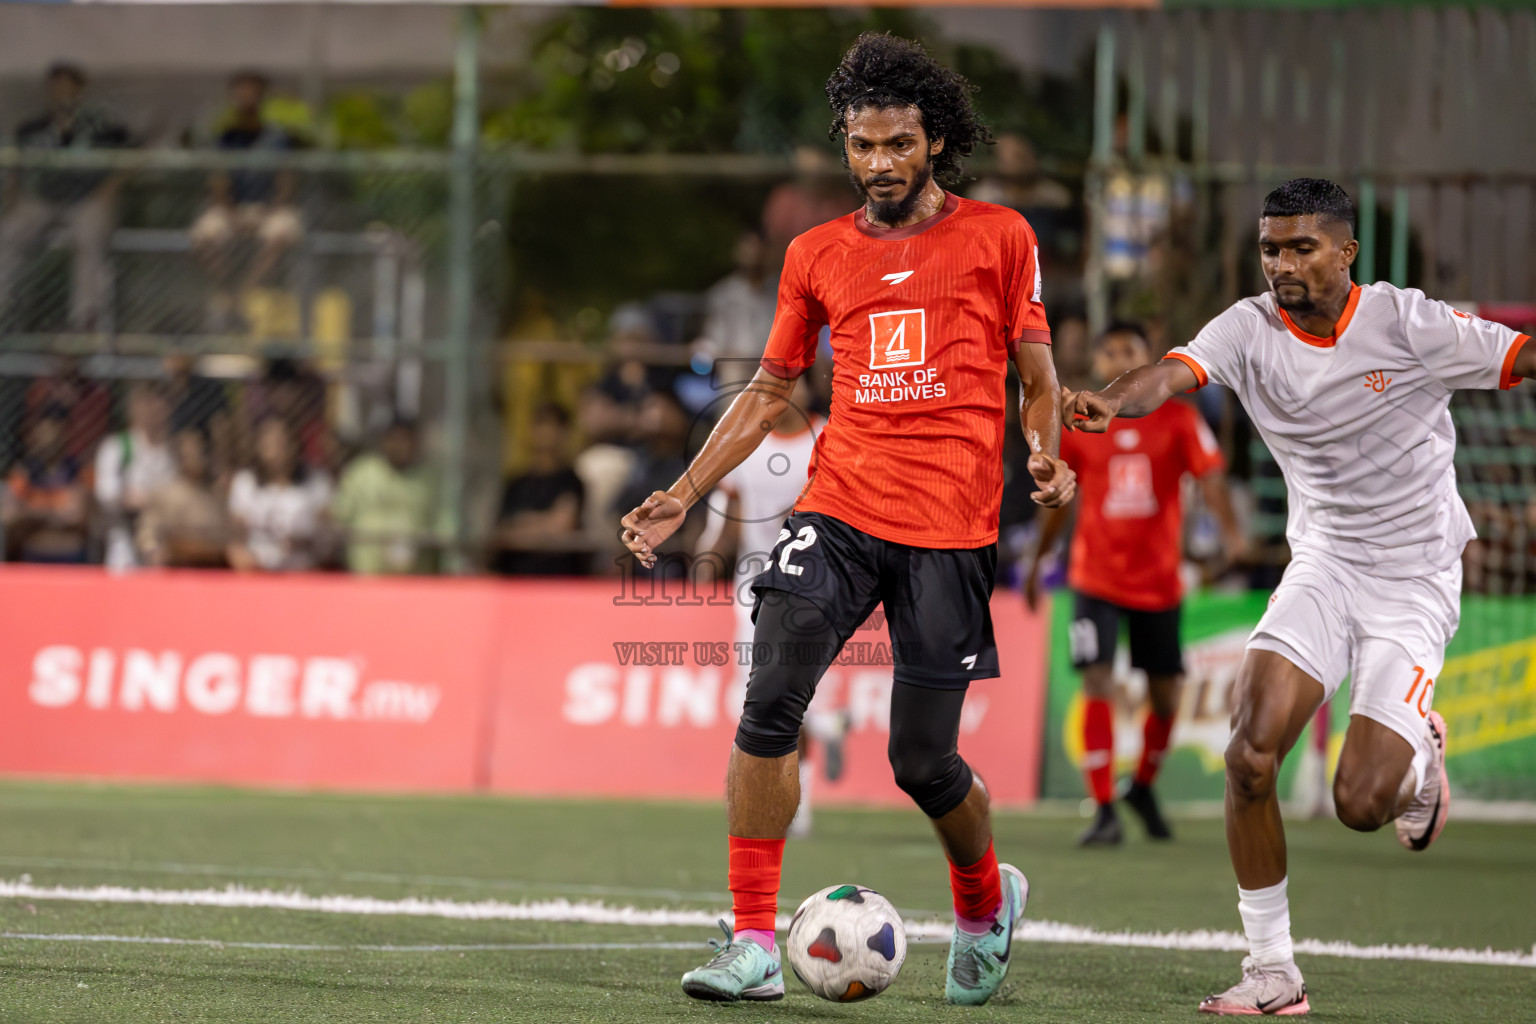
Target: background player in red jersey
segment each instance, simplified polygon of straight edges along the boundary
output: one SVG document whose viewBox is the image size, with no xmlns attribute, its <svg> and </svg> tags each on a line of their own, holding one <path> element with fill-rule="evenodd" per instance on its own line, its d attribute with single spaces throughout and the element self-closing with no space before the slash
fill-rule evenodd
<svg viewBox="0 0 1536 1024">
<path fill-rule="evenodd" d="M 1009 942 L 1028 893 L 1023 874 L 995 859 L 986 789 L 957 752 L 960 714 L 969 682 L 999 674 L 989 604 L 995 570 L 1007 369 L 1011 361 L 1021 378 L 1022 418 L 1040 505 L 1061 506 L 1075 494 L 1075 476 L 1058 457 L 1061 394 L 1051 360 L 1033 232 L 1016 211 L 960 198 L 939 186 L 960 180 L 959 159 L 990 138 L 971 108 L 968 83 L 908 41 L 868 33 L 856 42 L 827 82 L 833 126 L 864 207 L 797 237 L 788 249 L 773 326 L 760 370 L 723 417 L 683 477 L 623 517 L 623 542 L 646 564 L 692 506 L 756 448 L 784 409 L 794 379 L 812 365 L 821 328 L 829 326 L 834 363 L 832 414 L 817 442 L 808 480 L 754 586 L 756 647 L 776 655 L 753 663 L 728 771 L 729 882 L 736 917 L 733 938 L 707 965 L 683 975 L 683 988 L 696 999 L 778 999 L 784 990 L 774 931 L 784 838 L 797 804 L 796 733 L 817 683 L 849 635 L 883 603 L 896 655 L 888 751 L 897 782 L 933 821 L 950 864 L 956 919 L 947 972 L 946 999 L 979 1005 L 997 990 L 1009 966 Z"/>
<path fill-rule="evenodd" d="M 1116 420 L 1105 434 L 1063 433 L 1060 453 L 1079 474 L 1081 493 L 1076 531 L 1071 544 L 1069 582 L 1077 594 L 1069 641 L 1074 667 L 1082 671 L 1085 702 L 1082 724 L 1085 774 L 1089 792 L 1098 806 L 1093 824 L 1079 837 L 1079 845 L 1115 845 L 1123 839 L 1114 805 L 1113 667 L 1121 620 L 1128 624 L 1131 666 L 1147 672 L 1149 705 L 1139 764 L 1124 797 L 1154 839 L 1172 837 L 1151 789 L 1169 740 L 1177 708 L 1183 664 L 1180 639 L 1182 528 L 1181 484 L 1186 473 L 1194 477 L 1220 527 L 1228 560 L 1238 561 L 1246 548 L 1227 494 L 1223 460 L 1213 435 L 1192 407 L 1174 401 L 1136 424 Z M 1132 325 L 1116 325 L 1095 341 L 1093 373 L 1102 385 L 1154 360 L 1145 334 Z M 1026 599 L 1033 610 L 1038 602 L 1041 564 L 1068 522 L 1067 509 L 1043 511 L 1040 540 L 1025 584 Z"/>
</svg>

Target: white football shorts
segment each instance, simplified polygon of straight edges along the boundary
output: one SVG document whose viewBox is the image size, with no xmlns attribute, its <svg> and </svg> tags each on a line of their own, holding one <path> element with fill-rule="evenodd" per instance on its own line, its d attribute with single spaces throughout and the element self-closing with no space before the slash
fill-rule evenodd
<svg viewBox="0 0 1536 1024">
<path fill-rule="evenodd" d="M 1295 555 L 1247 646 L 1279 653 L 1322 683 L 1326 700 L 1332 698 L 1347 675 L 1351 679 L 1350 714 L 1365 716 L 1390 728 L 1405 738 L 1417 754 L 1429 740 L 1423 721 L 1432 706 L 1434 682 L 1443 666 L 1446 648 L 1459 624 L 1462 569 L 1459 562 L 1430 576 L 1410 579 L 1379 578 L 1344 560 L 1304 550 Z"/>
</svg>

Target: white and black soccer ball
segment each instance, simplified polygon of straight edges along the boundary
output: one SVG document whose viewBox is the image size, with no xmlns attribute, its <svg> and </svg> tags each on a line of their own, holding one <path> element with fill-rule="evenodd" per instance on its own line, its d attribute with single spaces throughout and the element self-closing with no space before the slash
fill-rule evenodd
<svg viewBox="0 0 1536 1024">
<path fill-rule="evenodd" d="M 794 915 L 787 936 L 788 961 L 797 978 L 818 996 L 836 1002 L 851 1002 L 869 998 L 885 990 L 894 980 L 905 959 L 907 944 L 902 920 L 890 902 L 874 890 L 851 884 L 827 887 L 805 900 Z"/>
</svg>

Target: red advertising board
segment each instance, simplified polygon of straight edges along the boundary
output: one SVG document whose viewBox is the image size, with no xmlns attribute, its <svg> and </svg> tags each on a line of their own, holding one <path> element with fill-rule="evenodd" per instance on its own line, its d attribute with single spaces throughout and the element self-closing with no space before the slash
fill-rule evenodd
<svg viewBox="0 0 1536 1024">
<path fill-rule="evenodd" d="M 184 573 L 114 576 L 92 569 L 6 567 L 0 574 L 0 771 L 374 789 L 468 789 L 478 781 L 476 759 L 499 623 L 495 586 L 477 583 L 406 581 L 377 586 L 345 578 Z"/>
<path fill-rule="evenodd" d="M 256 577 L 218 573 L 146 573 L 118 577 L 88 569 L 4 567 L 0 577 L 0 772 L 339 788 L 675 797 L 718 797 L 745 679 L 730 606 L 642 603 L 613 581 L 372 580 L 310 575 Z M 973 686 L 962 731 L 961 751 L 984 774 L 999 801 L 1025 803 L 1037 794 L 1043 698 L 1043 628 L 1006 594 L 993 602 L 1004 677 Z M 884 759 L 891 672 L 884 629 L 863 629 L 823 681 L 818 704 L 848 710 L 852 723 L 845 776 L 836 786 L 820 785 L 817 798 L 840 802 L 903 802 Z"/>
<path fill-rule="evenodd" d="M 505 646 L 495 716 L 491 787 L 510 793 L 722 796 L 725 766 L 741 704 L 748 653 L 735 645 L 733 608 L 709 605 L 629 605 L 616 602 L 618 583 L 525 584 L 507 591 L 508 638 L 527 638 Z M 1044 630 L 1015 594 L 994 597 L 993 612 L 1004 676 L 972 685 L 962 723 L 961 752 L 987 780 L 994 798 L 1005 803 L 1027 803 L 1037 796 L 1043 709 Z M 904 804 L 909 801 L 893 783 L 886 752 L 892 674 L 888 637 L 876 619 L 858 631 L 819 685 L 816 706 L 849 712 L 851 723 L 843 776 L 836 784 L 815 780 L 817 801 Z"/>
</svg>

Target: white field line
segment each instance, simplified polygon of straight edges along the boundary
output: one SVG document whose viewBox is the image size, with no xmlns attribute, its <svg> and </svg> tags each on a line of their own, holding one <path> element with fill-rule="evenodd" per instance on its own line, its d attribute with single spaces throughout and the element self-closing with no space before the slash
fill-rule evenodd
<svg viewBox="0 0 1536 1024">
<path fill-rule="evenodd" d="M 0 939 L 34 941 L 193 946 L 210 948 L 318 952 L 349 952 L 416 953 L 501 951 L 566 951 L 697 950 L 703 945 L 699 942 L 571 943 L 436 944 L 420 945 L 320 944 L 236 941 L 149 936 L 128 936 L 92 934 L 34 933 L 2 932 Z"/>
<path fill-rule="evenodd" d="M 102 858 L 71 858 L 0 855 L 0 865 L 24 868 L 52 868 L 144 874 L 188 875 L 221 878 L 252 877 L 266 880 L 284 879 L 355 882 L 372 884 L 434 886 L 494 890 L 540 892 L 579 896 L 640 898 L 717 903 L 730 900 L 730 893 L 657 888 L 610 886 L 576 883 L 546 882 L 424 874 L 393 873 L 283 866 L 228 865 L 158 861 L 126 861 Z"/>
<path fill-rule="evenodd" d="M 103 885 L 85 888 L 37 885 L 24 881 L 0 881 L 0 898 L 221 908 L 277 909 L 351 915 L 395 915 L 481 921 L 527 921 L 663 927 L 712 927 L 719 914 L 707 911 L 613 906 L 597 902 L 576 902 L 560 899 L 512 904 L 494 900 L 471 902 L 421 898 L 385 899 L 364 896 L 318 895 L 229 886 L 223 889 L 167 890 Z M 1015 934 L 1022 941 L 1151 949 L 1242 952 L 1248 944 L 1242 936 L 1229 932 L 1111 932 L 1055 922 L 1024 921 Z M 1536 967 L 1536 947 L 1529 951 L 1447 949 L 1418 945 L 1358 945 L 1349 942 L 1302 939 L 1294 947 L 1303 954 L 1370 960 L 1400 960 L 1527 967 Z M 949 923 L 907 921 L 907 936 L 920 942 L 948 939 Z M 781 930 L 789 925 L 787 914 L 778 919 Z"/>
</svg>

